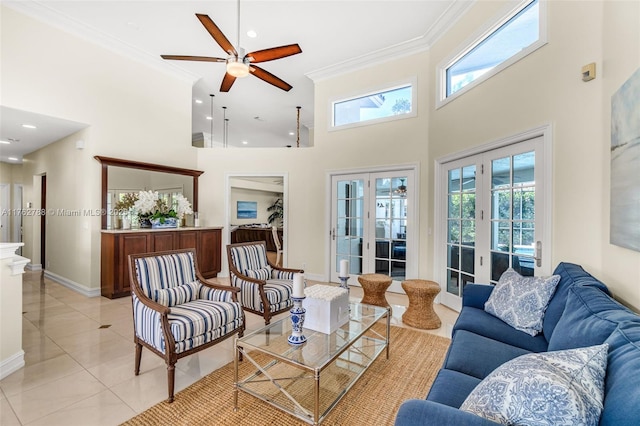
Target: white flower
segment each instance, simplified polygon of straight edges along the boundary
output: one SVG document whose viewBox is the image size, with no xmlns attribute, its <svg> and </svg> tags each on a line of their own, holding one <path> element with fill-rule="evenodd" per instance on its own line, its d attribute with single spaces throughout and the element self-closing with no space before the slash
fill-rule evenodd
<svg viewBox="0 0 640 426">
<path fill-rule="evenodd" d="M 183 218 L 185 214 L 193 214 L 193 209 L 192 211 L 191 205 L 188 199 L 181 194 L 176 194 L 174 198 L 177 205 L 176 212 L 179 219 Z"/>
<path fill-rule="evenodd" d="M 157 203 L 159 199 L 159 195 L 157 191 L 140 191 L 138 195 L 138 199 L 134 205 L 134 209 L 139 213 L 137 214 L 145 215 L 154 213 L 156 209 Z"/>
</svg>

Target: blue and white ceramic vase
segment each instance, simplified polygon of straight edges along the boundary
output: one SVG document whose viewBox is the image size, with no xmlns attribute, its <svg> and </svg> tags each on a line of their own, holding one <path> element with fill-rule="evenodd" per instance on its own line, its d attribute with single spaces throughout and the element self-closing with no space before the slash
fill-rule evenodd
<svg viewBox="0 0 640 426">
<path fill-rule="evenodd" d="M 150 219 L 152 229 L 167 228 L 176 228 L 177 226 L 177 219 L 172 217 L 167 217 L 169 218 L 164 218 L 164 220 L 160 219 L 161 218 Z"/>
<path fill-rule="evenodd" d="M 293 302 L 293 306 L 290 311 L 290 315 L 292 324 L 292 334 L 288 338 L 288 342 L 293 345 L 299 345 L 305 343 L 307 339 L 303 334 L 303 326 L 305 318 L 305 314 L 306 310 L 302 306 L 302 302 L 304 298 L 292 297 Z"/>
</svg>

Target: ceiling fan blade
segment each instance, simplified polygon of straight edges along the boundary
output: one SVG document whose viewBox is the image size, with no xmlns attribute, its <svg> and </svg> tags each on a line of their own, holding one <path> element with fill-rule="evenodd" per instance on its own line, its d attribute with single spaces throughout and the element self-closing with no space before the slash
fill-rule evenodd
<svg viewBox="0 0 640 426">
<path fill-rule="evenodd" d="M 250 72 L 255 76 L 270 84 L 271 84 L 285 91 L 291 90 L 292 86 L 287 83 L 274 75 L 263 69 L 256 66 L 250 65 Z"/>
<path fill-rule="evenodd" d="M 218 27 L 208 15 L 202 14 L 196 14 L 197 17 L 210 34 L 223 50 L 231 55 L 237 56 L 237 51 Z"/>
<path fill-rule="evenodd" d="M 215 62 L 226 62 L 226 59 L 222 58 L 213 57 L 197 56 L 172 55 L 161 55 L 162 58 L 166 60 L 179 60 L 192 61 Z"/>
<path fill-rule="evenodd" d="M 302 51 L 298 44 L 292 44 L 253 52 L 247 54 L 246 57 L 250 57 L 253 58 L 251 62 L 253 63 L 257 63 L 269 61 L 286 57 L 301 53 Z"/>
<path fill-rule="evenodd" d="M 221 84 L 220 91 L 221 92 L 228 92 L 234 83 L 236 79 L 237 78 L 227 73 L 225 73 L 224 77 Z"/>
</svg>

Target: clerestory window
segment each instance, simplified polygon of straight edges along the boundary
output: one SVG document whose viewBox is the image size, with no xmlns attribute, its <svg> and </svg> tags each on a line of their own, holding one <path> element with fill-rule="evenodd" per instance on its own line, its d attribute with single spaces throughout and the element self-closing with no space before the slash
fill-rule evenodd
<svg viewBox="0 0 640 426">
<path fill-rule="evenodd" d="M 461 50 L 444 61 L 443 65 L 438 67 L 439 79 L 437 106 L 441 106 L 521 59 L 546 44 L 546 20 L 544 10 L 544 4 L 536 0 L 526 0 L 513 10 L 489 25 L 487 30 L 481 32 L 480 36 L 476 37 Z"/>
<path fill-rule="evenodd" d="M 409 82 L 401 83 L 393 86 L 348 98 L 332 101 L 331 106 L 332 111 L 331 118 L 331 129 L 349 127 L 411 117 L 416 116 L 415 87 L 415 80 Z"/>
</svg>

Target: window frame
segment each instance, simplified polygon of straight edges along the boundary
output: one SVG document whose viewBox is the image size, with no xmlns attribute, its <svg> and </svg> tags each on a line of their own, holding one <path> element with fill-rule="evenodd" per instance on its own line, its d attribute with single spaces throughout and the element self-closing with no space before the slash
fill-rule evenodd
<svg viewBox="0 0 640 426">
<path fill-rule="evenodd" d="M 355 92 L 348 96 L 335 97 L 329 100 L 328 131 L 337 131 L 382 123 L 416 117 L 418 108 L 417 85 L 417 76 L 390 83 L 382 84 L 366 91 L 361 91 Z M 334 115 L 335 111 L 335 104 L 374 95 L 399 89 L 411 86 L 411 111 L 407 113 L 395 115 L 340 125 L 334 126 L 335 119 Z"/>
<path fill-rule="evenodd" d="M 510 7 L 508 11 L 501 13 L 495 18 L 485 24 L 450 55 L 440 62 L 436 68 L 436 99 L 435 108 L 438 109 L 442 107 L 517 62 L 529 55 L 548 43 L 547 36 L 547 2 L 543 0 L 538 0 L 539 20 L 539 36 L 538 40 L 493 68 L 455 92 L 447 96 L 447 70 L 464 57 L 481 43 L 491 36 L 510 20 L 536 0 L 525 0 L 520 2 L 514 7 Z"/>
</svg>

